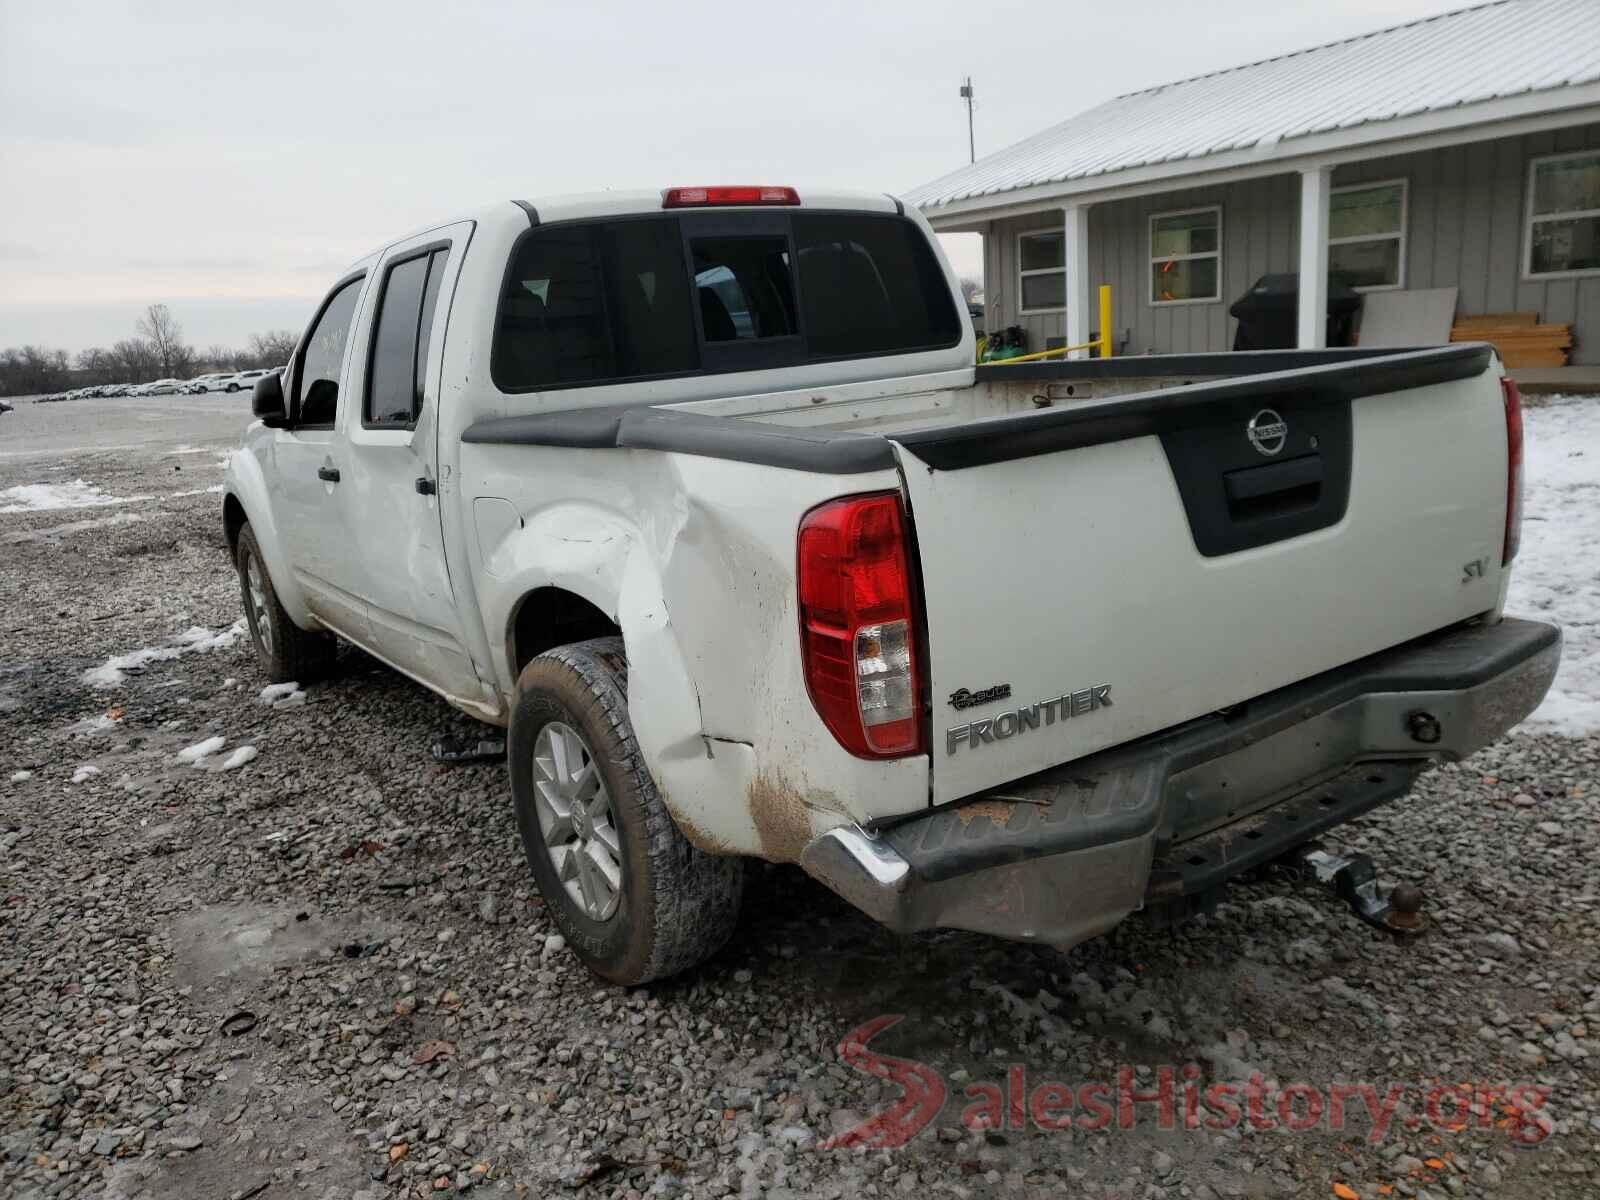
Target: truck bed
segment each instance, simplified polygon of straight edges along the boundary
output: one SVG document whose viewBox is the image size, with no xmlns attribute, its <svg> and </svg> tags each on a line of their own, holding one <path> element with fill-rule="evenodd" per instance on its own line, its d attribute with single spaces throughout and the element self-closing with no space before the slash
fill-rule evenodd
<svg viewBox="0 0 1600 1200">
<path fill-rule="evenodd" d="M 897 471 L 915 533 L 927 629 L 926 680 L 933 752 L 932 799 L 940 804 L 1172 726 L 1466 620 L 1497 615 L 1503 599 L 1508 438 L 1502 392 L 1491 348 L 1471 344 L 1398 352 L 1265 352 L 1004 366 L 857 387 L 855 395 L 792 393 L 709 400 L 686 406 L 591 409 L 481 421 L 464 439 L 666 451 L 835 475 Z M 969 712 L 962 691 L 998 698 Z M 1251 432 L 1264 422 L 1278 431 L 1264 442 Z"/>
<path fill-rule="evenodd" d="M 1277 398 L 1314 392 L 1346 399 L 1467 378 L 1488 370 L 1493 348 L 1480 343 L 1413 350 L 1270 351 L 1140 357 L 977 367 L 971 383 L 964 372 L 829 389 L 738 396 L 671 405 L 639 404 L 568 408 L 481 420 L 463 432 L 463 442 L 591 448 L 654 449 L 828 473 L 858 473 L 897 465 L 889 437 L 938 468 L 1156 433 L 1220 401 Z"/>
</svg>

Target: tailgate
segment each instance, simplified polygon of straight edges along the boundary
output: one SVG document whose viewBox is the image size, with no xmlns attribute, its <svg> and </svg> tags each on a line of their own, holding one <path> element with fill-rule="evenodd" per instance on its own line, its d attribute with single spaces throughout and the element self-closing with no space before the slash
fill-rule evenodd
<svg viewBox="0 0 1600 1200">
<path fill-rule="evenodd" d="M 1498 375 L 1486 348 L 1466 346 L 1300 370 L 895 435 L 916 533 L 927 610 L 934 804 L 950 801 L 1220 709 L 1494 608 L 1499 603 L 1507 457 L 1505 413 Z"/>
</svg>

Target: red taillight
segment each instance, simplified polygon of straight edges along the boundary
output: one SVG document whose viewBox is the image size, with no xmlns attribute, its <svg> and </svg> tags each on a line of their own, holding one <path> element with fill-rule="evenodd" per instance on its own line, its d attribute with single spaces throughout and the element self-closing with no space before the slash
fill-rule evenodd
<svg viewBox="0 0 1600 1200">
<path fill-rule="evenodd" d="M 1502 377 L 1501 383 L 1504 402 L 1507 445 L 1507 493 L 1502 565 L 1510 564 L 1519 549 L 1522 518 L 1524 441 L 1522 411 L 1518 385 L 1509 377 Z"/>
<path fill-rule="evenodd" d="M 922 752 L 925 746 L 920 698 L 919 639 L 913 608 L 906 521 L 897 492 L 848 497 L 820 505 L 803 516 L 798 535 L 798 582 L 803 660 L 808 688 L 817 711 L 840 744 L 858 757 L 889 758 Z"/>
<path fill-rule="evenodd" d="M 663 208 L 676 208 L 722 206 L 755 206 L 800 205 L 800 198 L 793 187 L 725 185 L 701 187 L 679 187 L 666 189 L 663 194 Z"/>
</svg>

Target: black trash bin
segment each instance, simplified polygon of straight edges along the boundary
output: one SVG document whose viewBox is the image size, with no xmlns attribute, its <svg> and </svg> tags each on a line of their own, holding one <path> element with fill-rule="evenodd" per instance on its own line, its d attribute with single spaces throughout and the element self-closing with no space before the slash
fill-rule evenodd
<svg viewBox="0 0 1600 1200">
<path fill-rule="evenodd" d="M 1298 273 L 1265 274 L 1241 297 L 1230 306 L 1229 313 L 1238 320 L 1233 350 L 1292 349 L 1297 345 Z M 1338 279 L 1330 279 L 1328 290 L 1327 345 L 1332 347 L 1353 345 L 1355 316 L 1362 304 L 1362 295 Z"/>
</svg>

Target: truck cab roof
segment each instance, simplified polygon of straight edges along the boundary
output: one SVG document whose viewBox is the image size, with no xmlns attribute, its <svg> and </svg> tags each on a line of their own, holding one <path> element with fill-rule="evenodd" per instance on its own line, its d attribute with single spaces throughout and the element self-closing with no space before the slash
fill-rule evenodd
<svg viewBox="0 0 1600 1200">
<path fill-rule="evenodd" d="M 483 227 L 521 231 L 527 227 L 559 222 L 635 216 L 668 211 L 664 198 L 670 187 L 654 189 L 629 189 L 538 195 L 495 202 L 417 227 L 383 244 L 351 264 L 350 271 L 358 270 L 392 246 L 448 226 L 469 220 Z M 889 213 L 905 213 L 904 204 L 888 193 L 796 187 L 797 203 L 781 206 L 806 210 L 829 210 Z M 751 209 L 778 205 L 729 205 L 719 207 Z"/>
</svg>

